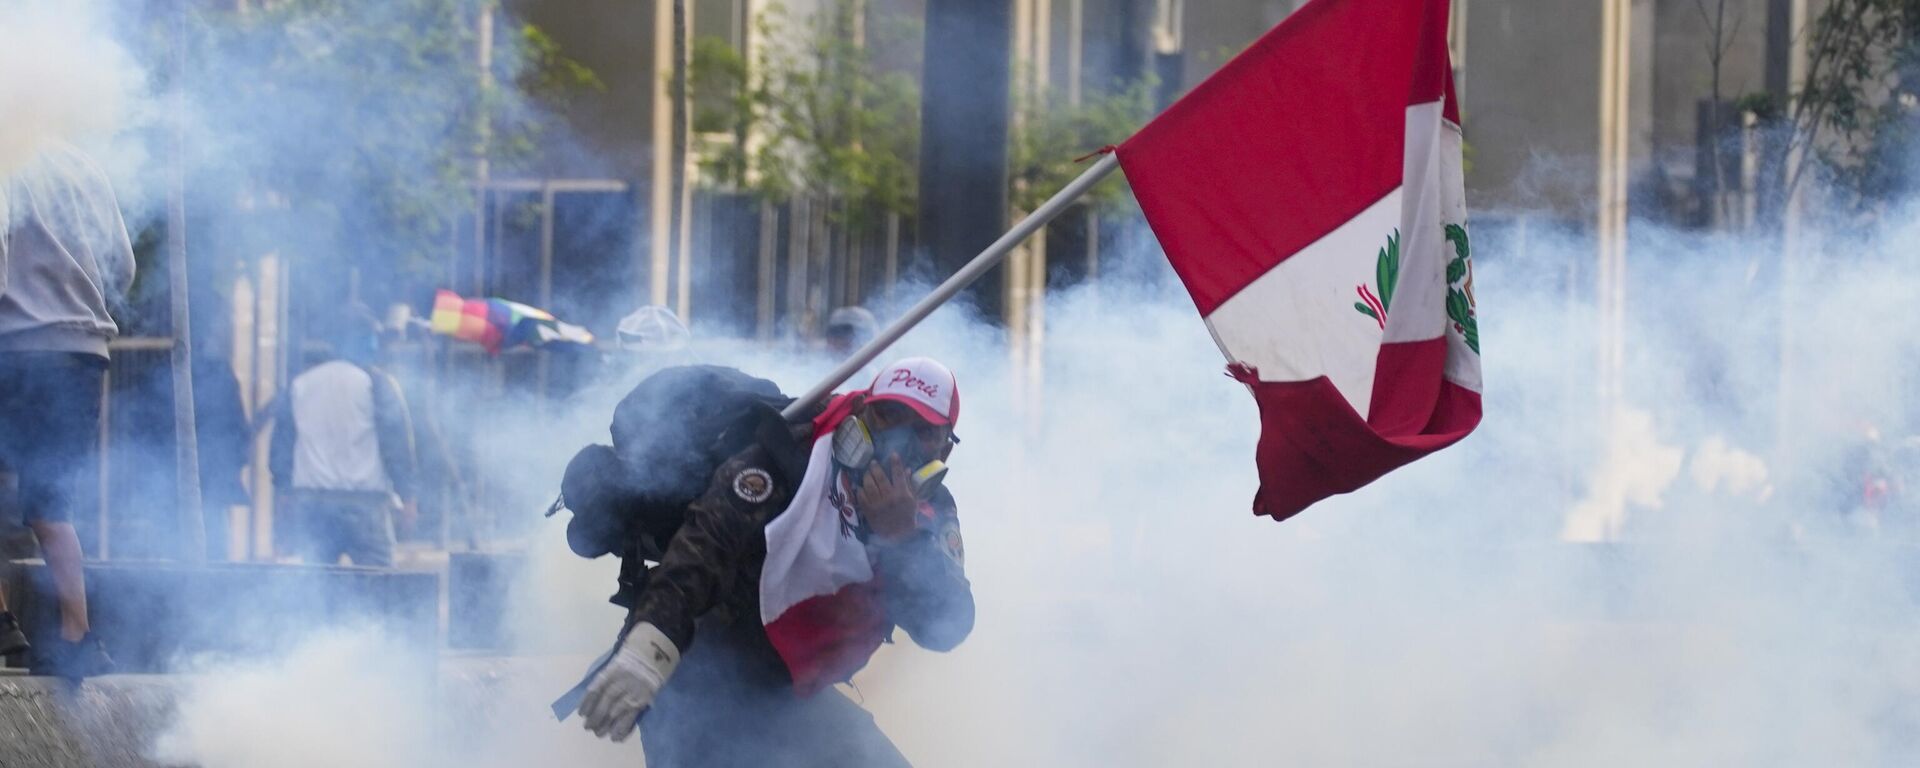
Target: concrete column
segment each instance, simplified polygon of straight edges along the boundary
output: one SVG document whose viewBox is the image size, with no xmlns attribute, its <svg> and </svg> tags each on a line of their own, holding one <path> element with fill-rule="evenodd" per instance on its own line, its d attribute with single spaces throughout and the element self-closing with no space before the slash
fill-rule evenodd
<svg viewBox="0 0 1920 768">
<path fill-rule="evenodd" d="M 1612 408 L 1619 396 L 1624 350 L 1625 269 L 1631 134 L 1631 46 L 1633 29 L 1631 0 L 1603 0 L 1599 76 L 1599 117 L 1600 139 L 1598 148 L 1596 232 L 1597 254 L 1596 284 L 1599 324 L 1598 392 L 1604 408 Z"/>
<path fill-rule="evenodd" d="M 1791 52 L 1798 44 L 1795 39 L 1798 28 L 1795 24 L 1796 6 L 1804 14 L 1804 0 L 1766 0 L 1766 11 L 1764 85 L 1767 93 L 1784 100 L 1789 93 L 1792 75 Z"/>
<path fill-rule="evenodd" d="M 1044 231 L 1021 244 L 1008 256 L 1004 296 L 1010 355 L 1016 376 L 1015 398 L 1030 414 L 1038 413 L 1041 380 L 1047 264 L 1046 239 Z M 1052 0 L 1016 0 L 1013 57 L 1018 82 L 1016 100 L 1026 113 L 1051 108 L 1050 79 L 1053 68 L 1052 35 L 1054 25 L 1054 4 Z M 1020 131 L 1023 114 L 1015 112 L 1014 131 Z M 1011 218 L 1025 217 L 1027 211 L 1011 210 Z"/>
<path fill-rule="evenodd" d="M 651 162 L 649 170 L 649 245 L 650 251 L 649 304 L 668 306 L 672 295 L 671 269 L 675 242 L 672 214 L 675 202 L 672 180 L 673 156 L 672 152 L 673 118 L 670 84 L 664 74 L 671 71 L 673 64 L 673 0 L 653 0 L 653 62 L 651 124 Z"/>
<path fill-rule="evenodd" d="M 1013 10 L 1011 0 L 928 0 L 926 17 L 918 228 L 922 250 L 916 266 L 931 277 L 952 274 L 1004 232 L 1007 226 L 1007 170 L 1010 75 Z M 987 318 L 1001 317 L 1005 269 L 995 269 L 968 293 Z"/>
</svg>

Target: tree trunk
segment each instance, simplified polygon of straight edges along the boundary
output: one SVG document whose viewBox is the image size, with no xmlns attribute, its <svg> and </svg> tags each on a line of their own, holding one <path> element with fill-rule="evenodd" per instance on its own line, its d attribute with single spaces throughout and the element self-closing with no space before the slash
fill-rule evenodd
<svg viewBox="0 0 1920 768">
<path fill-rule="evenodd" d="M 1009 189 L 1008 171 L 1013 9 L 1011 0 L 928 0 L 924 27 L 925 57 L 919 172 L 916 271 L 937 278 L 957 272 L 1008 229 Z M 1006 271 L 997 267 L 968 290 L 974 306 L 989 320 L 1003 321 Z"/>
</svg>

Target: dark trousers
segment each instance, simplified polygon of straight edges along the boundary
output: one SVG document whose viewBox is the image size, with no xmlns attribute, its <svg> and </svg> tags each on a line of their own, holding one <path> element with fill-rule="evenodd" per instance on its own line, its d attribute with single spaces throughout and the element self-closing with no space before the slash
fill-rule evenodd
<svg viewBox="0 0 1920 768">
<path fill-rule="evenodd" d="M 726 767 L 779 768 L 900 768 L 911 765 L 876 725 L 871 714 L 831 687 L 805 699 L 798 696 L 785 680 L 770 677 L 758 651 L 729 633 L 707 632 L 695 642 L 656 701 L 640 720 L 641 738 L 648 768 Z"/>
<path fill-rule="evenodd" d="M 76 513 L 91 514 L 99 508 L 99 443 L 101 402 L 107 358 L 88 354 L 0 352 L 0 465 L 17 479 L 17 504 L 24 522 L 67 522 Z"/>
<path fill-rule="evenodd" d="M 309 564 L 334 565 L 344 555 L 354 566 L 390 567 L 393 562 L 395 543 L 392 520 L 392 500 L 387 494 L 297 490 L 287 496 L 295 513 L 293 551 Z"/>
</svg>

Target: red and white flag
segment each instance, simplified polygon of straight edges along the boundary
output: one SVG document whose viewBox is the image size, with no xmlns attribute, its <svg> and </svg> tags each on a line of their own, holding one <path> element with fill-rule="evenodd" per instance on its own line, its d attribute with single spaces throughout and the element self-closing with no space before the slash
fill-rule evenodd
<svg viewBox="0 0 1920 768">
<path fill-rule="evenodd" d="M 797 691 L 804 697 L 849 678 L 864 666 L 893 628 L 881 602 L 880 588 L 865 546 L 855 533 L 863 524 L 854 504 L 853 477 L 832 457 L 836 430 L 862 402 L 895 402 L 912 409 L 929 423 L 952 427 L 960 413 L 957 381 L 951 371 L 933 359 L 918 357 L 899 360 L 880 372 L 867 390 L 836 396 L 813 421 L 813 442 L 807 467 L 787 508 L 764 528 L 767 550 L 760 581 L 760 609 L 769 641 L 788 668 Z M 919 512 L 931 520 L 935 511 L 923 501 Z M 735 489 L 748 498 L 752 489 Z"/>
<path fill-rule="evenodd" d="M 1229 372 L 1249 386 L 1261 412 L 1262 430 L 1256 457 L 1261 482 L 1253 510 L 1282 520 L 1329 496 L 1351 491 L 1467 435 L 1481 420 L 1480 363 L 1462 177 L 1462 140 L 1447 47 L 1448 0 L 1313 0 L 1119 147 L 1117 156 L 1157 237 L 1229 362 Z"/>
<path fill-rule="evenodd" d="M 833 462 L 831 447 L 835 428 L 850 415 L 857 402 L 857 393 L 837 396 L 814 422 L 815 438 L 805 472 L 788 507 L 764 529 L 767 547 L 760 585 L 760 608 L 768 639 L 787 666 L 797 691 L 804 697 L 848 678 L 862 667 L 884 641 L 889 629 L 868 554 L 853 533 L 858 521 L 844 473 Z"/>
</svg>

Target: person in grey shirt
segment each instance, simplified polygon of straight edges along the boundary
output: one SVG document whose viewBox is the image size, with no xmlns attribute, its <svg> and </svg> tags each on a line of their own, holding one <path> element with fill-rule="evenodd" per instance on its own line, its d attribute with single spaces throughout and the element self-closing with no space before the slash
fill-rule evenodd
<svg viewBox="0 0 1920 768">
<path fill-rule="evenodd" d="M 109 364 L 108 343 L 119 332 L 108 306 L 117 305 L 133 278 L 134 262 L 129 238 L 111 185 L 104 173 L 75 147 L 58 145 L 43 150 L 0 183 L 0 462 L 10 470 L 22 518 L 34 532 L 54 580 L 62 620 L 57 639 L 35 654 L 35 670 L 73 679 L 110 672 L 113 663 L 90 628 L 80 542 L 71 523 L 71 514 L 98 508 L 99 439 L 104 375 Z M 0 646 L 0 652 L 25 650 L 11 613 L 0 613 Z"/>
</svg>

